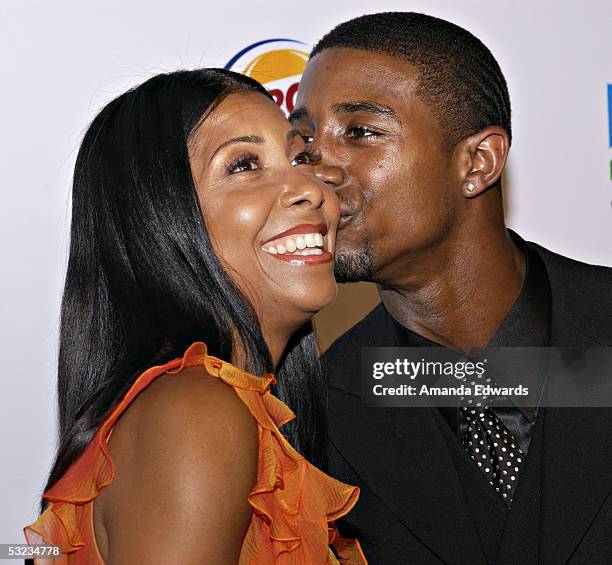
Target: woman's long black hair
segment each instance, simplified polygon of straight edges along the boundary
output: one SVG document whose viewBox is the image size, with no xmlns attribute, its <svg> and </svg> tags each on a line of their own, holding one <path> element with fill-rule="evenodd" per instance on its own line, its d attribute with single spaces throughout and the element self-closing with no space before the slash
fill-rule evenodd
<svg viewBox="0 0 612 565">
<path fill-rule="evenodd" d="M 253 91 L 269 96 L 266 90 L 253 79 L 221 69 L 207 69 L 158 75 L 110 102 L 90 124 L 78 153 L 73 181 L 70 253 L 61 310 L 58 387 L 60 437 L 57 455 L 45 490 L 51 487 L 83 452 L 103 419 L 111 412 L 142 370 L 182 355 L 191 342 L 205 341 L 210 354 L 231 362 L 236 334 L 247 353 L 246 370 L 259 375 L 273 371 L 272 360 L 253 309 L 216 258 L 208 237 L 190 169 L 188 150 L 189 135 L 230 92 Z M 273 392 L 296 413 L 297 419 L 282 429 L 295 448 L 316 464 L 321 464 L 324 444 L 323 386 L 312 327 L 309 323 L 294 335 L 277 369 Z"/>
</svg>

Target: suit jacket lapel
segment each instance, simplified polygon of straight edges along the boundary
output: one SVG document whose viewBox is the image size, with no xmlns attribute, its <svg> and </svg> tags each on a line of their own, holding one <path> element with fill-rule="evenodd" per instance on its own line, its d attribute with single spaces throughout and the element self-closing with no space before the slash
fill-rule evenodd
<svg viewBox="0 0 612 565">
<path fill-rule="evenodd" d="M 539 549 L 541 538 L 540 532 L 542 469 L 542 431 L 545 425 L 546 411 L 540 410 L 523 470 L 521 472 L 516 492 L 506 522 L 503 534 L 494 563 L 498 565 L 513 565 L 517 563 L 524 565 L 537 565 L 542 562 L 539 556 Z"/>
</svg>

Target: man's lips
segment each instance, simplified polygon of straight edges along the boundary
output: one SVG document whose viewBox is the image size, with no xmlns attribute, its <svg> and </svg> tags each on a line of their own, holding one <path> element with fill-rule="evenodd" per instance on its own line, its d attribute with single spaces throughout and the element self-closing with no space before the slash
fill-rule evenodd
<svg viewBox="0 0 612 565">
<path fill-rule="evenodd" d="M 338 230 L 342 229 L 359 215 L 362 208 L 360 201 L 355 199 L 348 199 L 340 197 L 340 216 Z"/>
<path fill-rule="evenodd" d="M 359 183 L 350 182 L 337 189 L 336 194 L 340 203 L 340 217 L 338 229 L 339 231 L 355 220 L 362 214 L 367 204 L 366 194 Z"/>
<path fill-rule="evenodd" d="M 353 220 L 354 216 L 354 214 L 348 214 L 344 215 L 344 214 L 340 216 L 340 218 L 338 227 L 338 231 L 342 229 Z"/>
</svg>

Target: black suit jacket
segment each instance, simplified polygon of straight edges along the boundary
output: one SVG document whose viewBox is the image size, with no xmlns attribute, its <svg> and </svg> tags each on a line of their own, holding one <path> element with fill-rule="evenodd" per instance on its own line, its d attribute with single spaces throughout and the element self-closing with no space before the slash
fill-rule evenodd
<svg viewBox="0 0 612 565">
<path fill-rule="evenodd" d="M 497 565 L 612 564 L 612 409 L 541 408 L 533 437 L 510 512 L 503 511 L 500 500 L 465 454 L 456 437 L 443 425 L 439 411 L 432 408 L 371 408 L 360 405 L 360 348 L 392 346 L 392 328 L 383 328 L 388 319 L 381 304 L 364 319 L 336 341 L 323 358 L 329 381 L 329 473 L 343 481 L 361 486 L 362 496 L 353 511 L 339 524 L 342 535 L 358 537 L 371 564 L 394 565 L 477 565 L 493 563 Z M 612 269 L 589 265 L 557 255 L 532 242 L 525 244 L 543 260 L 551 284 L 551 345 L 559 347 L 591 347 L 612 345 Z"/>
</svg>

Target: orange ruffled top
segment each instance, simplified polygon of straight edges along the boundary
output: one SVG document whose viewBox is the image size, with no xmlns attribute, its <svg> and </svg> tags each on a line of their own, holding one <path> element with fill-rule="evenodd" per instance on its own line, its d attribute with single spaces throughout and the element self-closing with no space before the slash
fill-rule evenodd
<svg viewBox="0 0 612 565">
<path fill-rule="evenodd" d="M 258 423 L 259 447 L 257 481 L 248 497 L 253 513 L 240 553 L 239 565 L 313 565 L 324 564 L 363 565 L 367 562 L 357 541 L 339 538 L 332 522 L 348 513 L 357 501 L 360 489 L 339 482 L 317 469 L 292 448 L 278 428 L 295 417 L 290 409 L 270 393 L 269 388 L 274 381 L 273 375 L 257 377 L 207 354 L 206 344 L 196 341 L 186 351 L 183 357 L 149 369 L 140 375 L 122 400 L 100 426 L 87 448 L 59 480 L 43 496 L 50 503 L 35 523 L 23 528 L 29 544 L 43 543 L 60 545 L 63 557 L 48 562 L 53 565 L 104 565 L 96 544 L 93 525 L 93 502 L 100 490 L 113 481 L 115 472 L 107 447 L 107 442 L 114 425 L 138 394 L 162 374 L 179 374 L 185 366 L 201 365 L 207 373 L 231 386 Z M 42 565 L 46 560 L 40 559 L 35 562 Z"/>
</svg>

